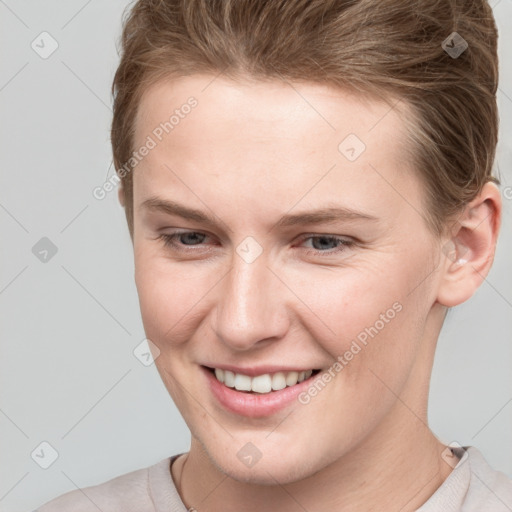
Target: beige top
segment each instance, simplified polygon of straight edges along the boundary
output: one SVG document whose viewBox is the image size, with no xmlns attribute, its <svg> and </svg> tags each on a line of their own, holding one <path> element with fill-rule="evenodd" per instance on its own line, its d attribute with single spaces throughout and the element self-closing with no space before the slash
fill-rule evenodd
<svg viewBox="0 0 512 512">
<path fill-rule="evenodd" d="M 188 512 L 177 491 L 170 472 L 171 463 L 181 454 L 166 458 L 151 466 L 122 475 L 100 484 L 69 492 L 39 507 L 35 512 L 118 512 Z M 448 477 L 426 503 L 419 508 L 416 512 L 512 512 L 512 480 L 502 473 L 494 470 L 489 466 L 479 451 L 473 447 L 454 449 L 460 460 Z"/>
</svg>

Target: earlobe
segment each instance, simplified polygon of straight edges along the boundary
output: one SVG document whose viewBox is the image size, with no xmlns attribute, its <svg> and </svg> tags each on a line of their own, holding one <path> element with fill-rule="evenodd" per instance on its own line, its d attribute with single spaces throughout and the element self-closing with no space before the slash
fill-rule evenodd
<svg viewBox="0 0 512 512">
<path fill-rule="evenodd" d="M 484 185 L 480 194 L 466 206 L 463 212 L 452 227 L 450 239 L 444 239 L 441 252 L 441 266 L 442 276 L 438 291 L 437 302 L 448 307 L 453 307 L 466 301 L 474 294 L 487 275 L 492 265 L 501 219 L 501 199 L 499 190 L 494 183 L 490 182 Z"/>
<path fill-rule="evenodd" d="M 118 189 L 118 199 L 122 207 L 125 207 L 125 193 L 124 188 L 121 184 Z"/>
</svg>

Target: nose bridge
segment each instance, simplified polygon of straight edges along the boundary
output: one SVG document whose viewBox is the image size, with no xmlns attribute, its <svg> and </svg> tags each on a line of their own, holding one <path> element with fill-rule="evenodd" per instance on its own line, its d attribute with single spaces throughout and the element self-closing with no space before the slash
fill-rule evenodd
<svg viewBox="0 0 512 512">
<path fill-rule="evenodd" d="M 252 261 L 237 254 L 233 254 L 232 268 L 224 281 L 224 285 L 220 292 L 217 307 L 217 318 L 216 331 L 222 342 L 236 349 L 242 350 L 250 348 L 259 341 L 282 337 L 285 331 L 287 322 L 284 306 L 276 279 L 268 267 L 267 258 L 261 255 Z"/>
</svg>

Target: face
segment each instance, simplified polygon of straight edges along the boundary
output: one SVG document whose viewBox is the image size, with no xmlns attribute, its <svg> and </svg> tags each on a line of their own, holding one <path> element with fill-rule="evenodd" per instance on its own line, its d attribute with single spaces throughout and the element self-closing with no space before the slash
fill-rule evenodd
<svg viewBox="0 0 512 512">
<path fill-rule="evenodd" d="M 135 127 L 135 147 L 151 146 L 134 171 L 134 242 L 136 282 L 146 336 L 154 344 L 158 371 L 197 443 L 215 466 L 234 478 L 257 483 L 291 482 L 312 474 L 370 442 L 380 442 L 388 430 L 412 421 L 397 404 L 397 394 L 413 401 L 421 394 L 432 363 L 424 357 L 435 298 L 436 274 L 433 270 L 437 245 L 420 214 L 425 190 L 403 157 L 403 117 L 386 103 L 361 99 L 325 85 L 270 82 L 236 82 L 198 75 L 152 85 L 143 95 Z"/>
</svg>

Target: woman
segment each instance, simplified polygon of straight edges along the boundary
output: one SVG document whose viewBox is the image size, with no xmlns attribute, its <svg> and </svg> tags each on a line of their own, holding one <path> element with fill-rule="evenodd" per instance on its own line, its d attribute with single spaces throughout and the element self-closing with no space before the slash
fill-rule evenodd
<svg viewBox="0 0 512 512">
<path fill-rule="evenodd" d="M 429 430 L 427 418 L 428 389 L 436 343 L 448 309 L 470 299 L 491 268 L 500 223 L 501 199 L 492 170 L 498 130 L 496 99 L 497 80 L 496 26 L 486 1 L 426 1 L 250 0 L 138 0 L 124 25 L 122 58 L 114 80 L 113 154 L 135 255 L 135 276 L 145 331 L 161 378 L 191 431 L 191 451 L 92 487 L 69 493 L 38 509 L 42 512 L 61 510 L 255 511 L 259 510 L 512 511 L 512 482 L 491 468 L 475 447 L 447 447 Z"/>
</svg>

